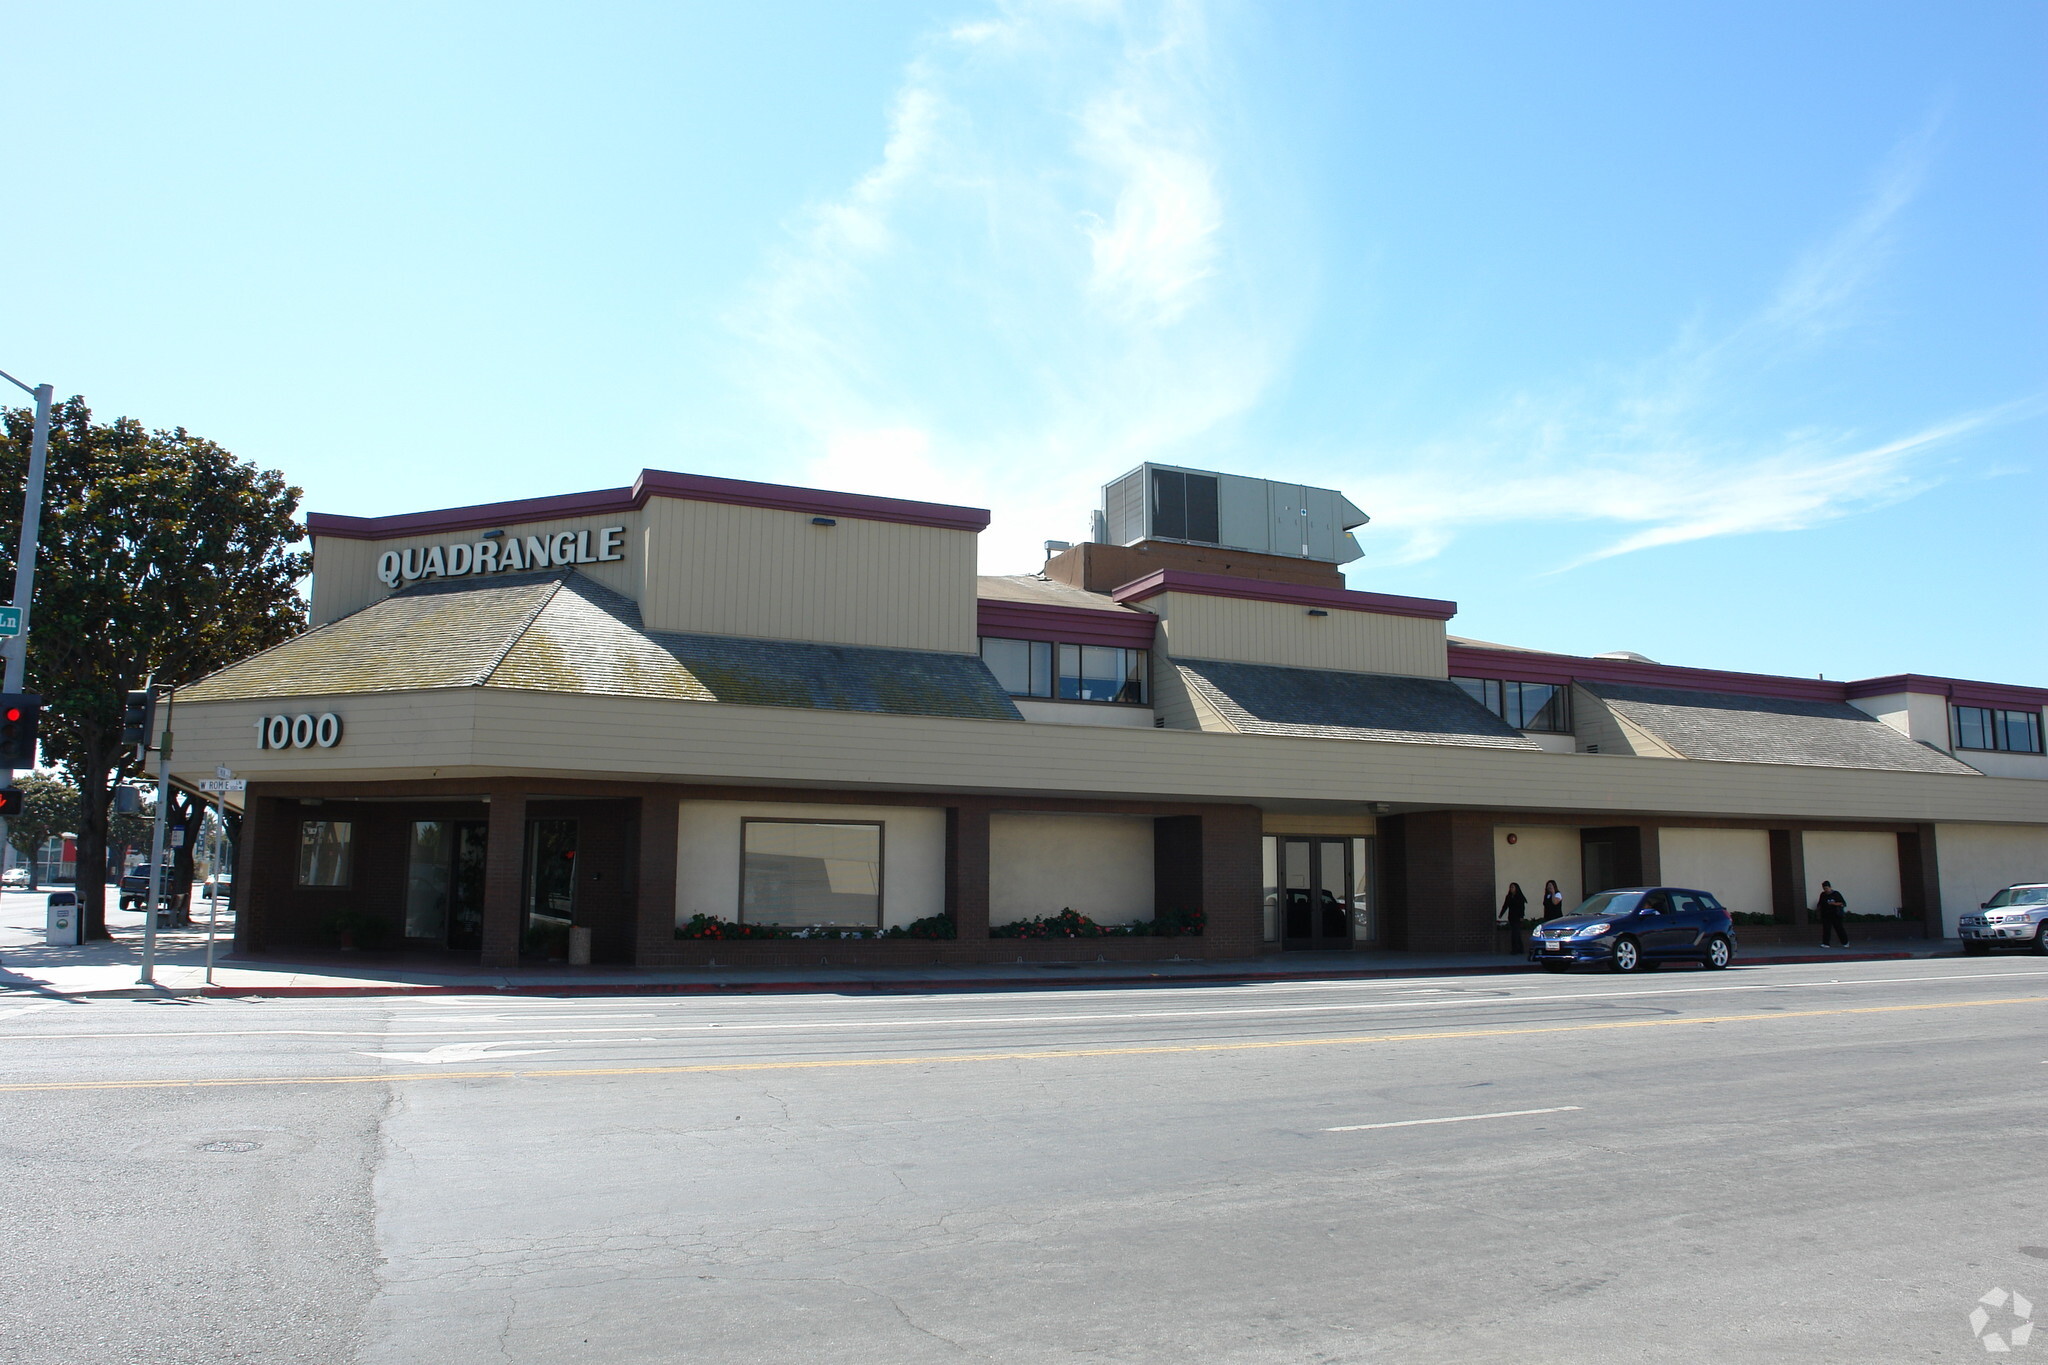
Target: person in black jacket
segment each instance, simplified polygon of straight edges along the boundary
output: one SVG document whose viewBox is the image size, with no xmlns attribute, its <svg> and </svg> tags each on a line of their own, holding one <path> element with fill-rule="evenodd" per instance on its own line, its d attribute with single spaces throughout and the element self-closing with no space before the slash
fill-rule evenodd
<svg viewBox="0 0 2048 1365">
<path fill-rule="evenodd" d="M 1513 955 L 1522 952 L 1520 932 L 1528 902 L 1518 883 L 1511 882 L 1497 916 L 1497 924 L 1506 931 L 1507 951 Z"/>
<path fill-rule="evenodd" d="M 1840 947 L 1849 947 L 1845 921 L 1846 901 L 1842 894 L 1833 888 L 1830 882 L 1823 880 L 1815 906 L 1822 926 L 1823 946 L 1829 945 L 1831 934 L 1840 937 Z"/>
<path fill-rule="evenodd" d="M 1562 917 L 1564 913 L 1564 906 L 1562 894 L 1555 880 L 1547 880 L 1543 891 L 1541 918 L 1546 921 Z"/>
</svg>

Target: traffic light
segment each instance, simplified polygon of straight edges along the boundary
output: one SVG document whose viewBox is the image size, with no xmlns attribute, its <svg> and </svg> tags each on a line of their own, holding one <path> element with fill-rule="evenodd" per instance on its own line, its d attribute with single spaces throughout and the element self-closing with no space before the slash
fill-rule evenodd
<svg viewBox="0 0 2048 1365">
<path fill-rule="evenodd" d="M 21 814 L 24 803 L 24 796 L 18 787 L 0 787 L 0 818 L 12 818 Z"/>
<path fill-rule="evenodd" d="M 122 745 L 147 748 L 154 737 L 154 713 L 157 696 L 152 688 L 126 693 L 123 717 Z"/>
<path fill-rule="evenodd" d="M 0 768 L 31 769 L 35 766 L 37 735 L 42 698 L 35 694 L 0 694 Z"/>
</svg>

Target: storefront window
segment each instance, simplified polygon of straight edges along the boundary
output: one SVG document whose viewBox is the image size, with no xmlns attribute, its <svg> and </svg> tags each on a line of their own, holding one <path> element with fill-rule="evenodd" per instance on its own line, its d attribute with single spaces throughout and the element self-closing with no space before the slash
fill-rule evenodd
<svg viewBox="0 0 2048 1365">
<path fill-rule="evenodd" d="M 1059 648 L 1059 696 L 1065 700 L 1141 703 L 1146 701 L 1146 651 L 1113 647 L 1062 644 Z"/>
<path fill-rule="evenodd" d="M 342 887 L 349 885 L 351 869 L 351 845 L 352 823 L 347 821 L 302 820 L 299 853 L 298 885 L 312 887 Z"/>
<path fill-rule="evenodd" d="M 418 821 L 411 824 L 404 934 L 407 938 L 441 940 L 446 936 L 450 885 L 453 868 L 449 837 L 453 827 L 450 821 Z"/>
<path fill-rule="evenodd" d="M 982 658 L 1003 688 L 1013 696 L 1048 697 L 1053 696 L 1052 675 L 1053 646 L 1050 642 L 990 637 L 980 640 Z"/>
<path fill-rule="evenodd" d="M 882 828 L 881 824 L 748 820 L 744 823 L 740 919 L 744 923 L 806 927 L 880 928 L 882 920 Z"/>
</svg>

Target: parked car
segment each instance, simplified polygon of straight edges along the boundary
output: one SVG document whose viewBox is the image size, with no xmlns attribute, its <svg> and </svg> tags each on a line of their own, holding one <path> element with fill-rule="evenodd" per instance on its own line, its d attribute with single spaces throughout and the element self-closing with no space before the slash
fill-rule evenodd
<svg viewBox="0 0 2048 1365">
<path fill-rule="evenodd" d="M 1966 953 L 1976 955 L 1988 954 L 1994 946 L 2023 947 L 2048 955 L 2048 883 L 2022 883 L 2003 888 L 1980 907 L 1981 914 L 1960 916 L 1957 927 Z"/>
<path fill-rule="evenodd" d="M 206 880 L 201 891 L 202 897 L 211 897 L 216 895 L 223 900 L 231 896 L 232 873 L 222 872 Z"/>
<path fill-rule="evenodd" d="M 1603 891 L 1589 898 L 1567 916 L 1541 924 L 1532 932 L 1529 959 L 1548 971 L 1563 972 L 1575 965 L 1598 965 L 1623 973 L 1655 969 L 1668 961 L 1694 961 L 1710 969 L 1726 968 L 1735 957 L 1736 943 L 1731 913 L 1708 892 L 1678 887 L 1638 887 Z"/>
<path fill-rule="evenodd" d="M 119 905 L 122 910 L 140 910 L 148 902 L 150 887 L 150 871 L 146 865 L 131 867 L 121 878 L 119 884 Z M 173 900 L 174 879 L 171 867 L 165 866 L 158 891 L 160 903 L 167 904 Z"/>
<path fill-rule="evenodd" d="M 0 873 L 0 888 L 11 889 L 22 889 L 29 887 L 29 878 L 27 869 L 19 867 L 7 869 Z"/>
</svg>

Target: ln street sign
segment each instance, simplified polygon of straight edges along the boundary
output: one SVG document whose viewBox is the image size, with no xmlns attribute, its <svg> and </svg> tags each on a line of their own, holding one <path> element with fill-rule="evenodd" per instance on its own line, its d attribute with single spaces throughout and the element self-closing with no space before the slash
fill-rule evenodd
<svg viewBox="0 0 2048 1365">
<path fill-rule="evenodd" d="M 247 779 L 201 779 L 197 785 L 202 792 L 211 793 L 236 792 L 246 791 Z"/>
<path fill-rule="evenodd" d="M 17 606 L 0 606 L 0 638 L 19 636 L 21 629 L 21 609 Z"/>
</svg>

